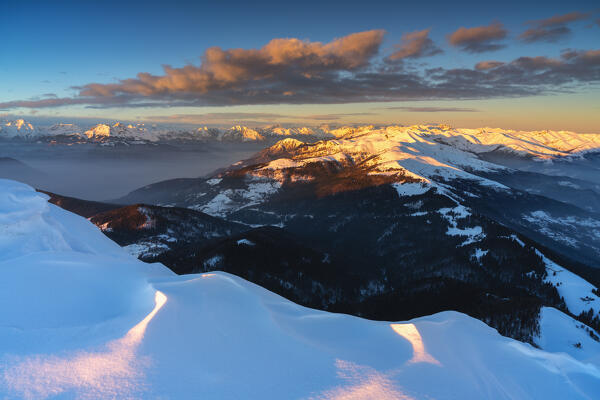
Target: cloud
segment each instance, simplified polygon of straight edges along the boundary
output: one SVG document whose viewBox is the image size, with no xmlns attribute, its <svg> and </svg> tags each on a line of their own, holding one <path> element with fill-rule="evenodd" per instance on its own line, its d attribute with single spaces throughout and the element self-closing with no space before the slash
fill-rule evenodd
<svg viewBox="0 0 600 400">
<path fill-rule="evenodd" d="M 285 115 L 274 113 L 255 113 L 233 112 L 222 112 L 220 113 L 210 113 L 188 114 L 177 114 L 162 116 L 152 116 L 151 119 L 157 121 L 182 122 L 204 122 L 227 121 L 250 120 L 262 120 L 271 121 L 286 117 Z"/>
<path fill-rule="evenodd" d="M 368 116 L 377 115 L 377 113 L 363 112 L 359 112 L 355 113 L 348 113 L 326 114 L 309 115 L 301 116 L 295 116 L 289 118 L 304 120 L 314 120 L 318 121 L 335 120 L 341 119 L 345 117 L 354 116 Z"/>
<path fill-rule="evenodd" d="M 389 60 L 398 60 L 406 58 L 417 58 L 431 56 L 442 53 L 441 49 L 435 45 L 433 41 L 428 36 L 431 29 L 427 29 L 404 34 L 401 39 L 401 43 L 395 46 L 397 50 L 389 56 Z"/>
<path fill-rule="evenodd" d="M 476 64 L 475 67 L 476 70 L 487 70 L 495 68 L 501 66 L 505 64 L 504 62 L 496 61 L 481 61 Z"/>
<path fill-rule="evenodd" d="M 200 66 L 188 65 L 181 68 L 166 67 L 163 75 L 138 74 L 137 78 L 125 79 L 113 84 L 91 84 L 82 86 L 78 94 L 72 97 L 19 100 L 0 103 L 0 109 L 56 107 L 66 105 L 96 108 L 191 107 L 282 104 L 332 104 L 337 103 L 496 98 L 534 95 L 569 90 L 579 86 L 600 82 L 600 50 L 568 50 L 558 58 L 538 57 L 522 57 L 503 63 L 499 61 L 481 61 L 472 68 L 408 68 L 402 63 L 389 64 L 383 55 L 378 57 L 384 31 L 376 30 L 349 35 L 326 44 L 292 39 L 277 39 L 258 49 L 208 49 Z M 472 40 L 463 39 L 463 43 L 473 44 Z"/>
<path fill-rule="evenodd" d="M 181 93 L 196 93 L 200 94 L 227 89 L 235 90 L 244 88 L 259 80 L 266 80 L 270 81 L 311 79 L 333 71 L 352 71 L 364 66 L 378 51 L 384 35 L 384 30 L 372 30 L 348 35 L 326 44 L 295 39 L 274 39 L 260 49 L 235 49 L 223 50 L 218 47 L 208 48 L 202 57 L 202 64 L 198 67 L 189 64 L 179 69 L 164 65 L 164 76 L 158 76 L 147 73 L 139 73 L 136 78 L 123 80 L 115 84 L 103 84 L 91 83 L 80 88 L 79 96 L 103 97 L 133 94 L 148 96 Z"/>
<path fill-rule="evenodd" d="M 401 106 L 397 107 L 388 107 L 385 109 L 392 110 L 397 110 L 413 112 L 424 112 L 428 113 L 441 112 L 479 112 L 480 110 L 472 108 L 452 107 L 416 107 Z"/>
<path fill-rule="evenodd" d="M 556 42 L 569 35 L 572 31 L 567 25 L 569 23 L 584 19 L 588 17 L 589 13 L 572 12 L 570 13 L 561 15 L 557 15 L 546 19 L 531 21 L 527 23 L 532 27 L 518 36 L 523 41 L 528 43 L 541 42 Z"/>
<path fill-rule="evenodd" d="M 323 121 L 336 120 L 351 116 L 368 116 L 377 115 L 377 113 L 368 112 L 346 113 L 319 114 L 315 115 L 290 115 L 275 113 L 268 113 L 228 112 L 217 112 L 213 113 L 181 114 L 154 116 L 150 117 L 151 121 L 174 123 L 213 124 L 218 123 L 244 122 L 261 123 L 285 120 L 299 120 L 304 121 L 308 120 Z"/>
<path fill-rule="evenodd" d="M 60 98 L 50 98 L 39 100 L 20 100 L 4 102 L 0 103 L 0 110 L 19 108 L 41 108 L 56 107 L 74 105 L 94 105 L 103 104 L 113 106 L 127 103 L 127 99 L 123 98 L 90 98 L 86 97 Z"/>
<path fill-rule="evenodd" d="M 533 21 L 529 22 L 541 27 L 548 27 L 565 24 L 571 22 L 581 20 L 587 18 L 590 14 L 588 13 L 574 12 L 564 14 L 562 15 L 558 15 L 545 19 Z"/>
<path fill-rule="evenodd" d="M 557 42 L 561 39 L 567 36 L 571 33 L 571 29 L 565 26 L 555 26 L 557 27 L 532 28 L 527 30 L 518 37 L 523 41 L 528 43 L 539 42 L 543 41 L 552 43 Z"/>
<path fill-rule="evenodd" d="M 562 53 L 559 59 L 540 56 L 534 57 L 519 57 L 511 62 L 486 69 L 454 69 L 450 70 L 438 69 L 431 70 L 431 78 L 441 82 L 437 87 L 452 90 L 463 85 L 473 85 L 472 91 L 480 90 L 485 92 L 485 88 L 503 93 L 512 93 L 513 96 L 538 94 L 568 90 L 583 83 L 600 82 L 600 50 L 570 50 Z"/>
<path fill-rule="evenodd" d="M 498 22 L 494 22 L 487 26 L 482 26 L 470 28 L 466 28 L 462 27 L 457 30 L 448 36 L 448 40 L 451 45 L 458 47 L 468 52 L 475 53 L 479 53 L 497 50 L 506 46 L 497 42 L 503 39 L 507 36 L 507 32 L 504 28 L 502 24 Z"/>
</svg>

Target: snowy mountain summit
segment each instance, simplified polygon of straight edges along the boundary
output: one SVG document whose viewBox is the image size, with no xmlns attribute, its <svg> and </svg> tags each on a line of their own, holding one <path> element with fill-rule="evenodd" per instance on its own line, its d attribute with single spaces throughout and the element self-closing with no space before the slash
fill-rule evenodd
<svg viewBox="0 0 600 400">
<path fill-rule="evenodd" d="M 223 273 L 176 276 L 160 264 L 145 264 L 133 258 L 106 237 L 88 221 L 48 203 L 46 196 L 14 181 L 0 180 L 0 397 L 7 398 L 168 398 L 359 399 L 483 399 L 535 398 L 544 399 L 591 399 L 600 395 L 600 370 L 597 362 L 583 363 L 564 353 L 550 353 L 504 337 L 481 322 L 459 313 L 446 312 L 405 322 L 378 322 L 301 307 L 235 276 Z"/>
<path fill-rule="evenodd" d="M 0 126 L 0 135 L 5 137 L 10 138 L 29 135 L 33 134 L 35 130 L 34 126 L 30 123 L 22 119 L 18 119 L 13 121 L 4 121 Z"/>
</svg>

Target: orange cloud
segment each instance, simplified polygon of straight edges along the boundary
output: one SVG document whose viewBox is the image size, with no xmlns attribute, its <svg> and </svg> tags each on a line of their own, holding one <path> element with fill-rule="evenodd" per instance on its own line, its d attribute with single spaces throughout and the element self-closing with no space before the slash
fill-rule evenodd
<svg viewBox="0 0 600 400">
<path fill-rule="evenodd" d="M 77 88 L 80 92 L 73 97 L 28 99 L 0 102 L 0 109 L 57 107 L 79 105 L 90 108 L 132 107 L 184 107 L 265 104 L 339 104 L 353 102 L 367 102 L 489 98 L 525 96 L 563 91 L 567 88 L 600 81 L 600 50 L 564 51 L 559 58 L 537 57 L 522 57 L 503 63 L 496 61 L 481 61 L 472 68 L 426 68 L 418 70 L 402 63 L 390 64 L 390 58 L 377 57 L 384 35 L 383 29 L 352 34 L 326 43 L 305 41 L 297 39 L 275 39 L 258 49 L 223 49 L 216 47 L 209 48 L 204 54 L 200 66 L 189 65 L 179 68 L 165 66 L 163 75 L 140 73 L 137 77 L 110 84 L 93 83 Z M 487 27 L 461 28 L 448 39 L 470 52 L 500 47 L 495 38 L 504 37 L 505 32 L 499 23 Z M 406 34 L 394 57 L 414 57 L 432 54 L 436 48 L 430 46 L 427 29 Z M 320 118 L 335 119 L 331 114 Z"/>
<path fill-rule="evenodd" d="M 201 66 L 187 65 L 181 68 L 164 67 L 164 76 L 157 76 L 147 73 L 139 73 L 136 79 L 125 79 L 116 84 L 88 84 L 81 88 L 80 96 L 98 97 L 125 94 L 141 94 L 147 96 L 169 93 L 205 93 L 212 90 L 241 87 L 247 82 L 269 79 L 277 80 L 299 77 L 310 78 L 329 71 L 349 71 L 365 66 L 378 51 L 385 32 L 381 30 L 372 30 L 348 35 L 326 44 L 301 40 L 293 38 L 283 39 L 274 39 L 260 49 L 234 49 L 224 50 L 218 47 L 211 47 L 203 54 Z"/>
<path fill-rule="evenodd" d="M 401 44 L 396 45 L 397 51 L 389 56 L 389 60 L 395 60 L 407 58 L 416 58 L 435 55 L 440 53 L 443 51 L 438 48 L 428 36 L 431 29 L 426 29 L 409 33 L 403 35 Z"/>
<path fill-rule="evenodd" d="M 546 27 L 550 26 L 559 25 L 587 18 L 589 15 L 589 13 L 573 12 L 562 15 L 558 15 L 545 19 L 530 22 L 542 27 Z"/>
<path fill-rule="evenodd" d="M 487 70 L 495 68 L 501 66 L 505 64 L 504 62 L 496 61 L 481 61 L 476 64 L 475 67 L 476 70 Z"/>
<path fill-rule="evenodd" d="M 499 21 L 486 26 L 482 26 L 469 28 L 462 27 L 457 30 L 448 36 L 448 40 L 451 45 L 459 47 L 466 51 L 474 53 L 496 50 L 505 47 L 502 45 L 495 42 L 502 39 L 506 38 L 507 32 Z"/>
<path fill-rule="evenodd" d="M 523 33 L 518 37 L 522 40 L 529 43 L 542 41 L 549 42 L 555 42 L 570 34 L 571 30 L 566 24 L 587 18 L 589 13 L 572 12 L 564 15 L 558 15 L 545 19 L 527 22 L 532 27 Z"/>
</svg>

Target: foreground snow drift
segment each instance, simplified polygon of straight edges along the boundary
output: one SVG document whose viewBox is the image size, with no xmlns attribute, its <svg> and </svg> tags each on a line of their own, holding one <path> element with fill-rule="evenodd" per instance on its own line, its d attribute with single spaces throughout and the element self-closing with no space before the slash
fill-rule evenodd
<svg viewBox="0 0 600 400">
<path fill-rule="evenodd" d="M 402 323 L 377 322 L 304 308 L 232 275 L 222 273 L 176 276 L 161 265 L 140 263 L 106 238 L 91 223 L 46 203 L 44 196 L 21 184 L 0 179 L 0 397 L 15 398 L 263 398 L 375 399 L 466 398 L 555 398 L 559 399 L 596 398 L 600 395 L 600 371 L 595 364 L 582 363 L 563 353 L 549 353 L 501 336 L 481 322 L 455 312 L 447 312 Z"/>
</svg>

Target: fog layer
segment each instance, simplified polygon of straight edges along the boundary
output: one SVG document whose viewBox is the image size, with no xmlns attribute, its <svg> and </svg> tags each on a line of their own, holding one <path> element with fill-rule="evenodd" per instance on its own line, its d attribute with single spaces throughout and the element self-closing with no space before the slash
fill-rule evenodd
<svg viewBox="0 0 600 400">
<path fill-rule="evenodd" d="M 118 198 L 137 188 L 166 179 L 203 176 L 219 168 L 225 167 L 239 160 L 246 158 L 265 147 L 265 143 L 221 143 L 174 146 L 170 145 L 151 146 L 147 145 L 112 147 L 104 147 L 93 145 L 61 146 L 49 146 L 45 144 L 28 144 L 0 143 L 0 177 L 22 181 L 38 188 L 64 195 L 99 201 Z"/>
</svg>

